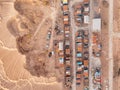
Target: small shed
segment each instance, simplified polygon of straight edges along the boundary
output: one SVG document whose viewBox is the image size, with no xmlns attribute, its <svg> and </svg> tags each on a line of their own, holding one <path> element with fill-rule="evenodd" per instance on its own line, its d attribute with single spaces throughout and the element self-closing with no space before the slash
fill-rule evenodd
<svg viewBox="0 0 120 90">
<path fill-rule="evenodd" d="M 93 31 L 99 31 L 100 33 L 101 29 L 101 18 L 94 18 L 93 21 L 93 27 L 92 25 Z"/>
</svg>

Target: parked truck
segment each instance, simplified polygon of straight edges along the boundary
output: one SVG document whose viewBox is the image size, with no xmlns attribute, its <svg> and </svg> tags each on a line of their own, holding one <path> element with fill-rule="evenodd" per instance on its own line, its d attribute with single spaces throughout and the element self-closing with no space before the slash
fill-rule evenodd
<svg viewBox="0 0 120 90">
<path fill-rule="evenodd" d="M 69 25 L 69 15 L 64 15 L 63 17 L 63 21 L 64 25 Z"/>
<path fill-rule="evenodd" d="M 65 60 L 65 64 L 66 66 L 70 66 L 71 62 L 70 60 Z"/>
<path fill-rule="evenodd" d="M 82 52 L 77 52 L 76 55 L 77 58 L 82 58 L 83 54 L 82 56 Z"/>
<path fill-rule="evenodd" d="M 84 36 L 83 42 L 84 44 L 84 48 L 88 48 L 89 46 L 89 37 L 88 36 Z"/>
<path fill-rule="evenodd" d="M 76 37 L 80 37 L 79 36 L 83 37 L 83 30 L 78 30 L 76 33 Z"/>
<path fill-rule="evenodd" d="M 77 52 L 82 52 L 83 50 L 83 44 L 81 43 L 77 43 L 76 48 L 77 48 Z"/>
<path fill-rule="evenodd" d="M 65 50 L 65 55 L 70 55 L 70 48 L 67 44 Z"/>
<path fill-rule="evenodd" d="M 83 60 L 84 67 L 87 68 L 88 68 L 89 65 L 89 61 L 87 60 Z"/>
<path fill-rule="evenodd" d="M 68 4 L 64 4 L 66 5 L 63 5 L 63 14 L 66 15 L 69 13 L 68 8 Z"/>
<path fill-rule="evenodd" d="M 82 73 L 83 69 L 83 62 L 81 61 L 77 61 L 76 69 L 77 67 L 76 71 L 77 69 L 77 72 Z"/>
<path fill-rule="evenodd" d="M 84 79 L 87 78 L 88 78 L 89 74 L 89 72 L 87 67 L 85 67 L 84 70 Z"/>
<path fill-rule="evenodd" d="M 66 67 L 65 74 L 66 72 L 66 76 L 70 76 L 71 75 L 71 71 L 70 67 Z"/>
<path fill-rule="evenodd" d="M 84 78 L 84 86 L 89 86 L 89 79 L 88 78 Z"/>
<path fill-rule="evenodd" d="M 95 84 L 99 84 L 100 86 L 101 82 L 101 73 L 100 68 L 96 68 L 95 70 L 94 77 L 94 82 Z"/>
<path fill-rule="evenodd" d="M 84 0 L 83 2 L 85 6 L 88 6 L 89 4 L 89 0 Z"/>
<path fill-rule="evenodd" d="M 70 34 L 70 26 L 66 25 L 65 27 L 64 25 L 64 30 L 65 38 L 69 38 Z"/>
<path fill-rule="evenodd" d="M 82 74 L 78 73 L 76 75 L 76 85 L 80 85 L 81 83 L 81 75 Z"/>
<path fill-rule="evenodd" d="M 69 77 L 65 77 L 65 85 L 67 88 L 71 88 L 72 82 L 72 77 L 70 75 Z"/>
</svg>

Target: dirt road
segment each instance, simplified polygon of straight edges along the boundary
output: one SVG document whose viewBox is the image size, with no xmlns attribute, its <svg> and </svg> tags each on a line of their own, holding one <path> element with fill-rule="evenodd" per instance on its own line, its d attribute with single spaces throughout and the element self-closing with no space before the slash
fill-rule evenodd
<svg viewBox="0 0 120 90">
<path fill-rule="evenodd" d="M 72 56 L 73 62 L 73 78 L 74 76 L 72 86 L 72 90 L 76 90 L 76 58 L 75 45 L 75 31 L 76 33 L 75 29 L 76 30 L 74 22 L 73 13 L 73 9 L 72 8 L 73 2 L 71 0 L 70 4 L 70 8 L 69 6 L 71 18 L 70 16 L 71 19 L 71 23 L 72 33 L 72 48 L 73 58 Z"/>
<path fill-rule="evenodd" d="M 92 79 L 93 79 L 91 69 L 92 71 L 92 61 L 93 63 L 92 59 L 93 61 L 92 54 L 92 29 L 93 31 L 92 26 L 93 13 L 93 9 L 92 4 L 93 6 L 93 1 L 91 0 L 90 3 L 90 18 L 89 31 L 89 38 L 90 36 L 89 43 L 90 43 L 89 48 L 89 58 L 90 56 L 89 61 L 89 89 L 92 90 L 93 90 L 93 86 Z"/>
<path fill-rule="evenodd" d="M 112 44 L 113 36 L 113 0 L 109 0 L 109 90 L 113 90 L 113 42 Z"/>
</svg>

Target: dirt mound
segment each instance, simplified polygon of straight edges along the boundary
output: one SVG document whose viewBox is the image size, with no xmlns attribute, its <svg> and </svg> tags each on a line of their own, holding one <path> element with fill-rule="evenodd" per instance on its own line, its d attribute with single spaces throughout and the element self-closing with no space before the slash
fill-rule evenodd
<svg viewBox="0 0 120 90">
<path fill-rule="evenodd" d="M 28 69 L 32 75 L 39 76 L 37 77 L 42 76 L 47 76 L 48 73 L 46 64 L 47 62 L 46 63 L 47 59 L 46 61 L 46 55 L 43 53 L 39 53 L 41 54 L 36 53 L 36 54 L 32 52 L 31 54 L 30 52 L 29 56 L 28 54 L 26 58 L 27 58 L 26 63 L 26 69 Z"/>
<path fill-rule="evenodd" d="M 31 35 L 29 34 L 27 34 L 21 37 L 18 37 L 17 39 L 17 43 L 18 49 L 22 54 L 26 54 L 31 51 L 32 51 L 34 43 L 34 42 L 31 41 Z"/>
<path fill-rule="evenodd" d="M 33 25 L 36 24 L 40 23 L 40 22 L 42 19 L 44 14 L 39 7 L 41 6 L 39 5 L 37 5 L 37 6 L 32 3 L 34 2 L 30 1 L 29 2 L 27 1 L 16 0 L 14 4 L 15 9 L 19 12 L 19 14 L 23 15 L 24 16 L 30 20 L 30 21 Z"/>
</svg>

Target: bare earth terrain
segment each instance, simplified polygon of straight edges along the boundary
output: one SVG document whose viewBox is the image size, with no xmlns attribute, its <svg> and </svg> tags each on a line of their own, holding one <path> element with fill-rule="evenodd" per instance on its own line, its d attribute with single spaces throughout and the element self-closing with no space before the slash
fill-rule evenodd
<svg viewBox="0 0 120 90">
<path fill-rule="evenodd" d="M 61 65 L 59 60 L 65 56 L 58 57 L 63 54 L 63 53 L 58 50 L 59 42 L 60 41 L 62 42 L 64 38 L 64 34 L 63 15 L 63 10 L 61 0 L 0 0 L 0 90 L 67 90 L 70 88 L 64 88 L 65 81 L 64 74 L 65 72 L 64 63 L 63 61 Z M 120 90 L 120 0 L 114 0 L 113 7 L 114 5 L 113 11 L 113 32 L 111 32 L 112 29 L 110 29 L 111 21 L 112 18 L 109 11 L 111 11 L 112 5 L 110 0 L 92 0 L 95 1 L 100 1 L 100 8 L 96 9 L 96 11 L 100 11 L 101 15 L 102 23 L 101 35 L 102 51 L 100 59 L 101 65 L 102 76 L 101 77 L 102 86 L 102 90 L 108 90 L 108 86 L 110 90 Z M 73 82 L 72 89 L 75 90 L 76 88 L 76 72 L 73 69 L 75 75 L 73 78 Z M 74 4 L 80 0 L 70 0 Z M 69 8 L 72 13 L 72 4 L 70 4 Z M 113 60 L 111 57 L 112 53 L 108 51 L 113 51 Z M 112 71 L 112 64 L 112 59 L 113 61 L 113 74 Z M 71 21 L 74 17 L 69 18 Z M 73 51 L 75 46 L 73 44 Z M 76 69 L 74 62 L 74 69 Z M 74 29 L 74 25 L 70 25 L 73 27 Z M 111 50 L 110 46 L 113 46 Z M 114 81 L 108 81 L 112 79 Z M 56 41 L 58 43 L 53 43 Z M 73 35 L 73 33 L 69 36 Z M 72 58 L 75 59 L 75 57 Z"/>
<path fill-rule="evenodd" d="M 57 8 L 59 8 L 59 0 L 45 0 L 47 1 L 41 0 L 0 0 L 0 90 L 63 90 L 62 83 L 57 81 L 56 77 L 60 74 L 54 67 L 55 60 L 54 62 L 54 56 L 50 58 L 49 59 L 48 54 L 52 49 L 54 47 L 49 47 L 49 49 L 46 49 L 46 44 L 49 43 L 46 39 L 48 31 L 53 29 L 54 28 L 55 16 L 57 12 Z"/>
<path fill-rule="evenodd" d="M 113 48 L 114 64 L 113 71 L 114 69 L 113 83 L 113 90 L 120 90 L 120 1 L 119 0 L 115 0 L 114 3 L 114 10 L 113 8 L 114 12 L 114 18 L 113 16 L 114 27 L 114 31 L 113 36 L 114 34 L 113 42 L 113 46 L 114 44 Z"/>
</svg>

